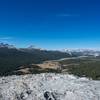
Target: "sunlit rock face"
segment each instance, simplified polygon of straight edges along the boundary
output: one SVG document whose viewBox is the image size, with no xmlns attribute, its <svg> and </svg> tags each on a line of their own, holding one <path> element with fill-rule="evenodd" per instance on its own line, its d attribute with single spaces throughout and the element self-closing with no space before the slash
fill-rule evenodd
<svg viewBox="0 0 100 100">
<path fill-rule="evenodd" d="M 0 80 L 0 100 L 100 100 L 100 81 L 96 81 L 90 80 L 86 78 L 78 78 L 71 75 L 52 74 L 47 73 L 49 74 L 44 73 L 46 74 L 29 75 L 19 76 L 15 76 L 1 77 Z"/>
</svg>

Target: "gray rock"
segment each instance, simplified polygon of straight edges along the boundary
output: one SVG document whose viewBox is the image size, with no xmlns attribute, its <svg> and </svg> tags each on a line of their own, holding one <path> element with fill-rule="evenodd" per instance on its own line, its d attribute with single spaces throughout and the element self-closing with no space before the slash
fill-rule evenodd
<svg viewBox="0 0 100 100">
<path fill-rule="evenodd" d="M 58 74 L 53 74 L 47 73 L 49 74 L 43 73 L 45 74 L 28 75 L 15 76 L 1 77 L 0 78 L 0 100 L 100 100 L 100 81 L 98 81 L 90 80 L 84 77 L 85 78 L 78 78 L 72 75 L 67 75 L 69 74 L 64 75 Z"/>
</svg>

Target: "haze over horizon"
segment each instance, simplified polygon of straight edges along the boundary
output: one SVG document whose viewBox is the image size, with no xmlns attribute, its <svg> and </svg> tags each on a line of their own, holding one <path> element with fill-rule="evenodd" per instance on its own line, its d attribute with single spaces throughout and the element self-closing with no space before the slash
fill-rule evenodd
<svg viewBox="0 0 100 100">
<path fill-rule="evenodd" d="M 26 47 L 29 45 L 34 45 L 37 47 L 41 47 L 47 49 L 54 49 L 73 48 L 91 48 L 96 49 L 100 48 L 100 6 L 100 1 L 98 0 L 1 0 L 0 3 L 0 42 L 9 43 L 9 44 L 13 44 L 18 47 Z"/>
</svg>

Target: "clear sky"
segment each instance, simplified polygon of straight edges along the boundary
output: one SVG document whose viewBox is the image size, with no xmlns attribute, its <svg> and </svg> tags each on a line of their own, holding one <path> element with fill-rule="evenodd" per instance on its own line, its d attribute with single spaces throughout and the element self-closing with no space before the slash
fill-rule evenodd
<svg viewBox="0 0 100 100">
<path fill-rule="evenodd" d="M 54 49 L 73 48 L 100 48 L 100 0 L 0 0 L 0 42 L 4 42 L 16 45 L 18 47 L 25 47 L 29 45 L 36 45 L 34 46 L 50 49 Z"/>
</svg>

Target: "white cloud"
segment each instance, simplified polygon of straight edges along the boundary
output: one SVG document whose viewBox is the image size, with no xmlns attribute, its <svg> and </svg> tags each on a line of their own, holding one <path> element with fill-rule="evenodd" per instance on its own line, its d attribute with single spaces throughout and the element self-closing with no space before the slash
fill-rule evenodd
<svg viewBox="0 0 100 100">
<path fill-rule="evenodd" d="M 13 38 L 14 37 L 0 37 L 0 40 L 9 40 Z"/>
</svg>

